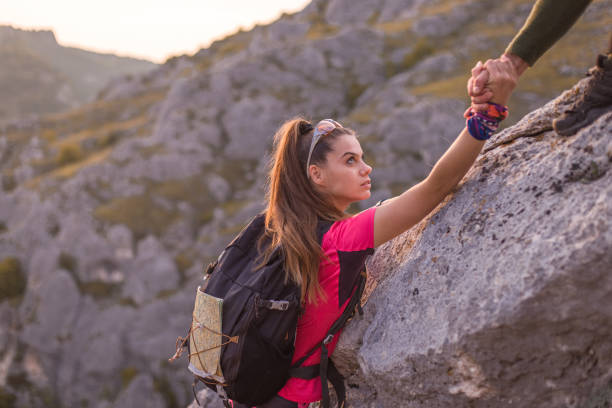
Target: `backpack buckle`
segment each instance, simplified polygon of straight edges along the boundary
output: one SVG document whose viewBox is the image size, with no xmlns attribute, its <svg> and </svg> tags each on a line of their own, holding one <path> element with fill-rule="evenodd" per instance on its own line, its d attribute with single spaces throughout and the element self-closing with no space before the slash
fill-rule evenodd
<svg viewBox="0 0 612 408">
<path fill-rule="evenodd" d="M 327 345 L 328 344 L 333 340 L 334 335 L 332 334 L 328 334 L 324 340 L 323 339 L 323 344 Z"/>
<path fill-rule="evenodd" d="M 269 309 L 274 310 L 285 311 L 289 309 L 290 303 L 289 301 L 284 300 L 280 301 L 274 300 L 268 300 L 266 303 L 266 307 Z"/>
</svg>

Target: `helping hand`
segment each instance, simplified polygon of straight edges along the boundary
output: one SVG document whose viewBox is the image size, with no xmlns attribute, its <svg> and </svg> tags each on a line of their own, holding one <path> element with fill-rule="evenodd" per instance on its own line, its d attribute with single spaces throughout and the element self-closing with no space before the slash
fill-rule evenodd
<svg viewBox="0 0 612 408">
<path fill-rule="evenodd" d="M 486 111 L 487 107 L 487 102 L 493 102 L 505 105 L 509 96 L 518 81 L 518 79 L 527 68 L 528 64 L 519 57 L 511 54 L 504 54 L 500 58 L 493 60 L 488 60 L 484 65 L 479 61 L 472 70 L 472 76 L 468 81 L 467 87 L 471 100 L 472 109 L 479 111 Z M 498 78 L 494 78 L 489 67 L 496 71 Z"/>
</svg>

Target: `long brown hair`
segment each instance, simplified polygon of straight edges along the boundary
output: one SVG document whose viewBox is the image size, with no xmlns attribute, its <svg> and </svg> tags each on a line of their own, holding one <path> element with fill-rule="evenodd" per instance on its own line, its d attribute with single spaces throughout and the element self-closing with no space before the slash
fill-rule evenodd
<svg viewBox="0 0 612 408">
<path fill-rule="evenodd" d="M 318 280 L 319 264 L 323 255 L 321 248 L 317 240 L 316 231 L 318 219 L 333 221 L 344 218 L 346 214 L 334 206 L 330 198 L 314 188 L 306 173 L 306 162 L 313 134 L 313 126 L 303 118 L 297 117 L 284 123 L 274 136 L 274 149 L 268 176 L 266 218 L 265 216 L 266 234 L 272 241 L 263 254 L 264 262 L 269 258 L 274 247 L 278 245 L 283 249 L 286 274 L 285 281 L 291 280 L 301 286 L 301 301 L 316 302 L 325 297 Z M 354 135 L 353 130 L 346 128 L 336 128 L 329 134 L 322 137 L 313 150 L 310 164 L 325 164 L 328 151 L 332 151 L 332 144 L 335 139 L 344 134 Z"/>
</svg>

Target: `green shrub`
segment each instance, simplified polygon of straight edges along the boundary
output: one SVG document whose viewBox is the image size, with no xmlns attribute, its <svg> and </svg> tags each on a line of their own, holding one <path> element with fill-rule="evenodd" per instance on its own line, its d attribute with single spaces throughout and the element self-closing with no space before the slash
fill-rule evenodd
<svg viewBox="0 0 612 408">
<path fill-rule="evenodd" d="M 123 131 L 119 130 L 115 130 L 104 134 L 96 140 L 97 146 L 100 148 L 104 148 L 115 144 L 123 135 Z"/>
<path fill-rule="evenodd" d="M 61 268 L 73 273 L 73 274 L 76 273 L 77 267 L 77 259 L 73 256 L 64 252 L 61 252 L 58 258 L 58 266 Z"/>
<path fill-rule="evenodd" d="M 182 275 L 190 268 L 193 266 L 194 262 L 193 258 L 188 253 L 184 252 L 179 252 L 174 258 L 175 263 L 179 271 Z"/>
<path fill-rule="evenodd" d="M 177 399 L 172 389 L 170 382 L 164 377 L 154 377 L 153 383 L 155 391 L 159 393 L 165 401 L 166 407 L 170 408 L 174 408 L 179 407 Z"/>
<path fill-rule="evenodd" d="M 112 224 L 123 224 L 130 228 L 134 234 L 135 239 L 140 239 L 145 237 L 150 234 L 158 236 L 162 234 L 166 227 L 176 220 L 177 214 L 162 207 L 155 205 L 149 196 L 145 195 L 120 197 L 100 206 L 94 210 L 94 216 L 99 219 Z"/>
<path fill-rule="evenodd" d="M 13 190 L 17 187 L 17 183 L 12 170 L 3 170 L 2 174 L 1 185 L 2 183 L 2 188 L 4 191 L 9 192 Z"/>
<path fill-rule="evenodd" d="M 0 301 L 20 296 L 25 292 L 27 282 L 18 259 L 12 257 L 8 257 L 0 261 Z"/>
<path fill-rule="evenodd" d="M 214 213 L 213 208 L 207 207 L 206 209 L 198 213 L 196 220 L 196 221 L 198 225 L 202 225 L 206 224 L 212 220 L 213 218 Z"/>
<path fill-rule="evenodd" d="M 231 217 L 233 216 L 244 207 L 249 202 L 242 200 L 232 200 L 224 202 L 222 205 L 221 203 L 221 207 L 224 211 L 227 217 Z"/>
<path fill-rule="evenodd" d="M 412 51 L 406 54 L 401 62 L 397 64 L 393 64 L 389 59 L 385 63 L 386 74 L 388 78 L 397 74 L 410 69 L 418 63 L 435 52 L 434 46 L 425 38 L 420 38 L 415 41 Z"/>
<path fill-rule="evenodd" d="M 355 81 L 350 84 L 347 90 L 346 96 L 347 104 L 352 109 L 356 104 L 357 100 L 363 93 L 367 89 L 367 85 L 363 85 Z"/>
<path fill-rule="evenodd" d="M 108 298 L 116 294 L 119 287 L 118 284 L 104 282 L 102 281 L 92 281 L 88 282 L 83 282 L 79 284 L 80 293 L 92 296 L 93 298 L 98 299 Z"/>
<path fill-rule="evenodd" d="M 11 408 L 15 407 L 16 399 L 15 395 L 12 394 L 6 391 L 1 387 L 0 388 L 0 408 Z"/>
<path fill-rule="evenodd" d="M 339 27 L 327 24 L 327 23 L 321 21 L 311 25 L 307 33 L 306 34 L 306 38 L 311 41 L 313 41 L 321 38 L 328 37 L 332 36 L 339 32 Z"/>
<path fill-rule="evenodd" d="M 138 375 L 138 371 L 136 368 L 132 367 L 125 367 L 121 372 L 121 379 L 122 387 L 123 389 L 127 388 L 133 379 Z"/>
<path fill-rule="evenodd" d="M 223 228 L 222 228 L 218 231 L 220 235 L 233 236 L 237 234 L 244 228 L 244 224 L 235 224 L 237 225 L 233 225 Z"/>
<path fill-rule="evenodd" d="M 65 144 L 61 146 L 57 159 L 57 163 L 61 166 L 75 162 L 82 158 L 82 152 L 80 146 L 76 144 Z"/>
<path fill-rule="evenodd" d="M 416 43 L 411 53 L 407 54 L 404 58 L 402 66 L 401 67 L 403 71 L 409 69 L 425 58 L 432 54 L 435 50 L 434 46 L 425 38 L 420 38 Z"/>
</svg>

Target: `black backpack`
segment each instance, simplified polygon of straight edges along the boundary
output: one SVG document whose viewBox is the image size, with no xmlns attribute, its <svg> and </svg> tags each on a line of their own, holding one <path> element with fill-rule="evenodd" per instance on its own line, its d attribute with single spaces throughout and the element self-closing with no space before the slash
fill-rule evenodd
<svg viewBox="0 0 612 408">
<path fill-rule="evenodd" d="M 223 338 L 230 340 L 222 342 L 220 362 L 223 374 L 224 384 L 211 377 L 195 375 L 194 386 L 198 379 L 219 394 L 229 408 L 228 399 L 250 406 L 260 405 L 274 397 L 290 377 L 310 379 L 320 376 L 322 383 L 322 407 L 329 408 L 328 379 L 335 388 L 339 406 L 343 406 L 345 399 L 344 379 L 328 357 L 327 345 L 353 315 L 356 307 L 362 314 L 360 301 L 366 282 L 365 268 L 357 282 L 351 298 L 344 312 L 333 324 L 324 338 L 303 357 L 292 366 L 297 323 L 301 311 L 300 302 L 300 287 L 290 282 L 285 283 L 284 263 L 280 247 L 274 250 L 268 262 L 260 267 L 258 242 L 264 231 L 265 214 L 260 214 L 253 219 L 223 251 L 215 262 L 208 266 L 204 279 L 208 282 L 204 292 L 223 300 L 222 329 Z M 177 339 L 177 352 L 169 361 L 178 358 L 185 347 L 192 353 L 189 343 L 190 331 L 186 337 Z M 322 351 L 321 364 L 302 367 L 302 363 L 320 347 Z M 333 223 L 320 221 L 317 226 L 317 235 L 320 243 L 324 234 Z"/>
</svg>

